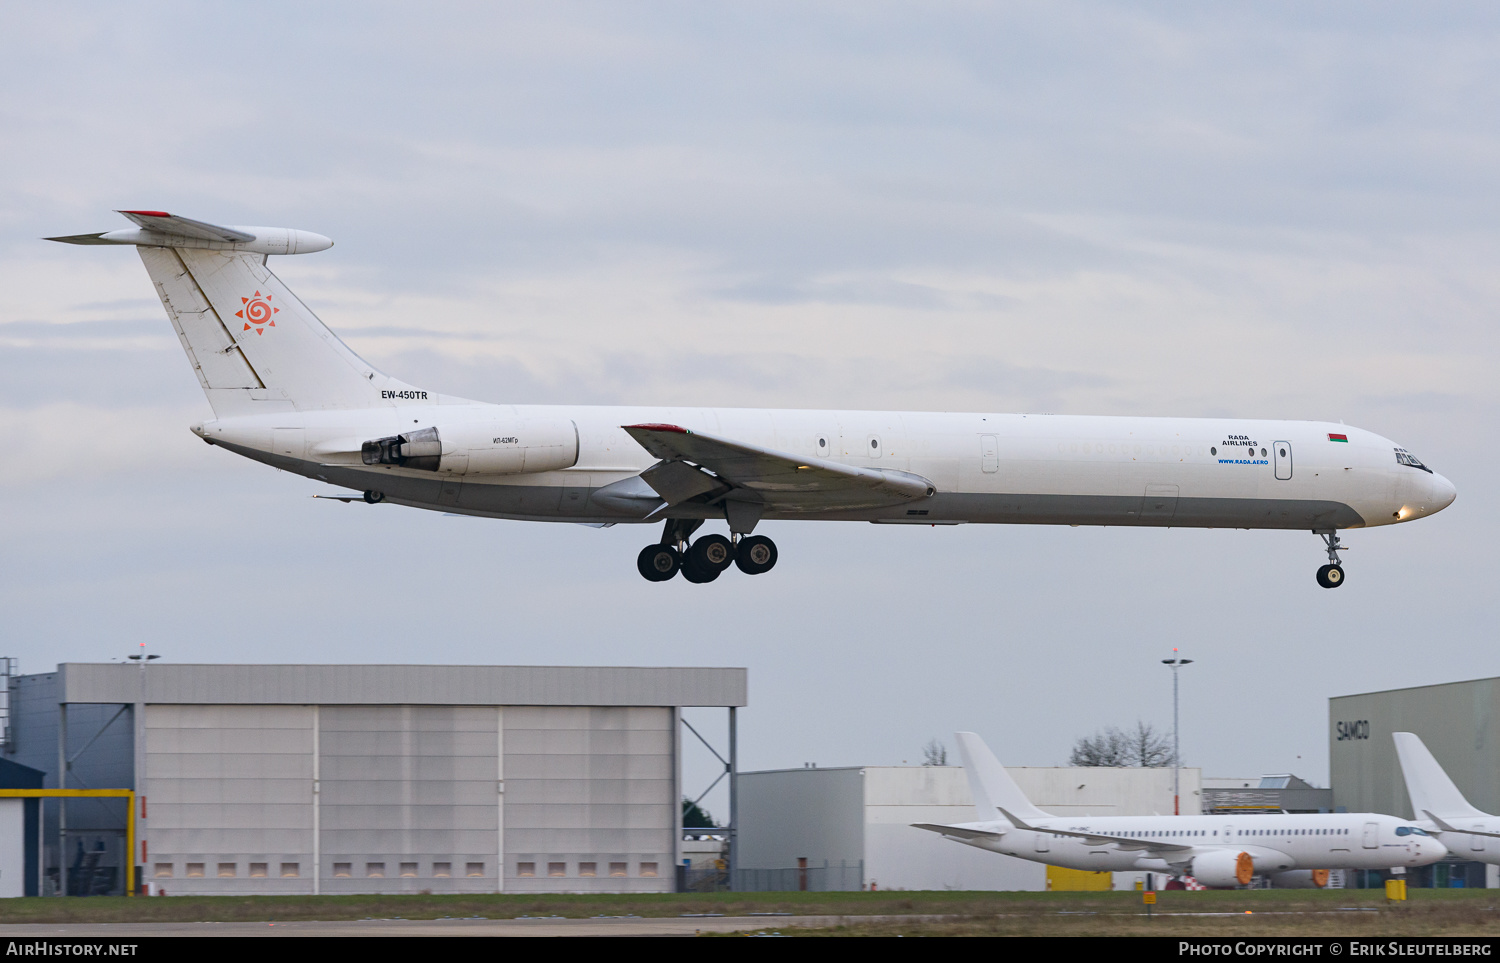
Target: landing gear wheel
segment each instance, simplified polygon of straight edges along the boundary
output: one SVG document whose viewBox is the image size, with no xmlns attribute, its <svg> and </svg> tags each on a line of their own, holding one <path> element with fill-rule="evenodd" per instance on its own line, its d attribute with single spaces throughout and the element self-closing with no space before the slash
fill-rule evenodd
<svg viewBox="0 0 1500 963">
<path fill-rule="evenodd" d="M 638 569 L 641 575 L 650 581 L 656 582 L 667 581 L 674 577 L 682 566 L 681 556 L 675 548 L 669 545 L 656 544 L 645 547 L 638 556 Z"/>
<path fill-rule="evenodd" d="M 385 495 L 378 491 L 368 490 L 363 493 L 363 500 L 370 504 L 376 504 L 384 501 Z"/>
<path fill-rule="evenodd" d="M 1339 552 L 1346 550 L 1339 538 L 1336 530 L 1314 531 L 1325 543 L 1329 563 L 1317 569 L 1317 583 L 1324 588 L 1336 588 L 1343 584 L 1345 576 L 1341 566 Z"/>
<path fill-rule="evenodd" d="M 690 550 L 689 556 L 683 561 L 682 568 L 683 577 L 689 582 L 699 584 L 711 582 L 719 576 L 721 570 L 701 567 L 694 559 Z"/>
<path fill-rule="evenodd" d="M 1343 584 L 1345 575 L 1341 566 L 1331 564 L 1320 567 L 1317 572 L 1317 580 L 1319 585 L 1324 588 L 1337 588 Z"/>
<path fill-rule="evenodd" d="M 770 570 L 777 562 L 778 554 L 775 544 L 771 539 L 763 536 L 748 536 L 740 540 L 735 553 L 735 563 L 742 572 L 751 575 L 761 574 Z"/>
<path fill-rule="evenodd" d="M 716 575 L 727 569 L 734 560 L 736 553 L 734 544 L 727 538 L 721 535 L 714 534 L 701 537 L 693 542 L 687 553 L 688 560 L 694 567 L 703 572 L 712 572 Z"/>
</svg>

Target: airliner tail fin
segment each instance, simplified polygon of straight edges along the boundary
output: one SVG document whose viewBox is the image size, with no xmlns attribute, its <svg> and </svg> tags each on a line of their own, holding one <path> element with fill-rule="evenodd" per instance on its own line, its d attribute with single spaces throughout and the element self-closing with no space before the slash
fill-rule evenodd
<svg viewBox="0 0 1500 963">
<path fill-rule="evenodd" d="M 1419 737 L 1410 732 L 1395 732 L 1393 736 L 1411 804 L 1417 819 L 1430 812 L 1444 819 L 1482 816 L 1486 815 L 1470 804 Z"/>
<path fill-rule="evenodd" d="M 291 410 L 366 408 L 405 404 L 436 403 L 437 398 L 382 374 L 347 347 L 265 265 L 266 255 L 306 253 L 327 249 L 333 242 L 320 235 L 285 228 L 224 227 L 156 211 L 121 211 L 139 227 L 115 232 L 52 238 L 65 243 L 135 245 L 207 397 L 219 417 L 282 413 Z"/>
<path fill-rule="evenodd" d="M 982 739 L 973 732 L 959 732 L 955 735 L 980 821 L 1000 821 L 1009 818 L 1001 813 L 1002 809 L 1023 819 L 1048 818 L 1049 814 L 1039 809 L 1029 800 Z"/>
</svg>

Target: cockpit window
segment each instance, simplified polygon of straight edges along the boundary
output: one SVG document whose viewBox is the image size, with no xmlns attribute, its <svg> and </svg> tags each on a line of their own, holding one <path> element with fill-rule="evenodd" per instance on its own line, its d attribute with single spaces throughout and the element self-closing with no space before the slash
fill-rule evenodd
<svg viewBox="0 0 1500 963">
<path fill-rule="evenodd" d="M 1406 826 L 1400 826 L 1395 831 L 1395 835 L 1400 836 L 1416 835 L 1425 836 L 1429 835 L 1426 831 L 1418 827 Z"/>
<path fill-rule="evenodd" d="M 1403 465 L 1419 469 L 1432 474 L 1432 470 L 1426 466 L 1417 458 L 1402 448 L 1395 448 L 1394 450 L 1397 463 Z"/>
</svg>

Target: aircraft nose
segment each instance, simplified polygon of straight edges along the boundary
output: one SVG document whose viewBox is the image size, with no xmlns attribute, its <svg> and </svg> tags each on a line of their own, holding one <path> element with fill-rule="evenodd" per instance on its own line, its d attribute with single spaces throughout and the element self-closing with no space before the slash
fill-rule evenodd
<svg viewBox="0 0 1500 963">
<path fill-rule="evenodd" d="M 1442 475 L 1434 473 L 1432 481 L 1433 512 L 1439 511 L 1451 504 L 1456 499 L 1456 489 L 1451 481 Z"/>
</svg>

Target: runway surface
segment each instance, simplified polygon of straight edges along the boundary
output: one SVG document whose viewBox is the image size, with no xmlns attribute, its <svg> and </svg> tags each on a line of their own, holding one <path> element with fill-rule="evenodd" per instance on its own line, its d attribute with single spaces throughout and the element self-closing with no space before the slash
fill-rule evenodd
<svg viewBox="0 0 1500 963">
<path fill-rule="evenodd" d="M 396 920 L 253 922 L 159 922 L 92 924 L 0 924 L 0 939 L 41 938 L 98 938 L 113 941 L 127 941 L 131 938 L 184 936 L 193 937 L 425 937 L 458 936 L 474 937 L 539 936 L 690 936 L 710 932 L 774 931 L 782 926 L 823 927 L 837 926 L 845 917 L 837 916 L 718 917 L 602 917 L 583 919 L 561 918 Z M 861 916 L 862 922 L 888 918 Z"/>
</svg>

